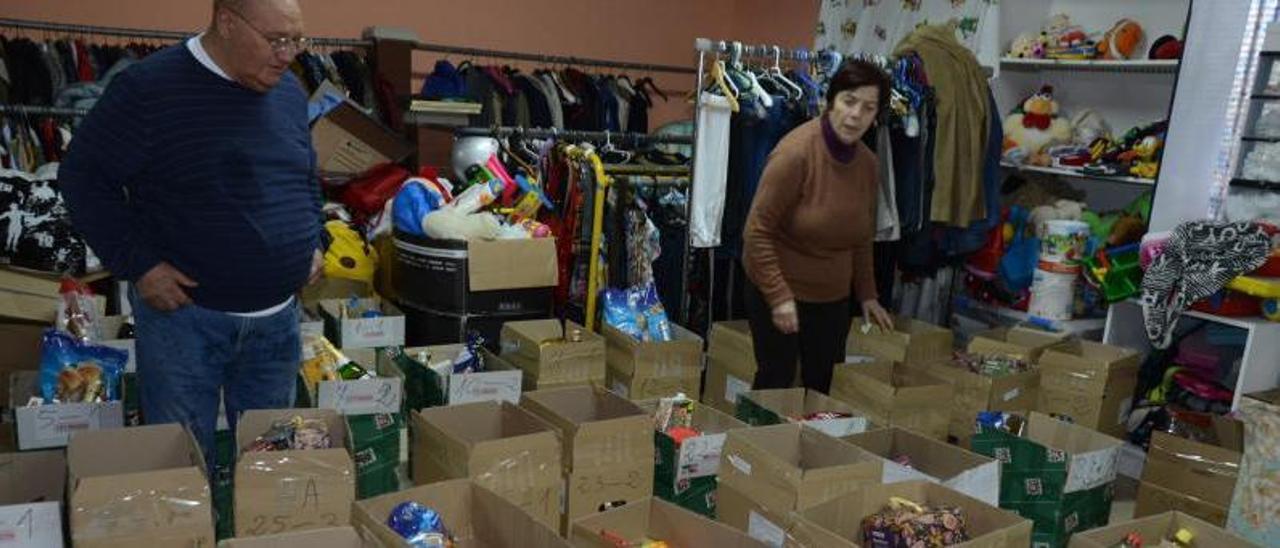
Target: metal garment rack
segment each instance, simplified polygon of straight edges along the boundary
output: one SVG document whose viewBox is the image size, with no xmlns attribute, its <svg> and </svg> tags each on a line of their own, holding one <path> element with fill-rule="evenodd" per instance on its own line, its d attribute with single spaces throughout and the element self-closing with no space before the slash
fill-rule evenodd
<svg viewBox="0 0 1280 548">
<path fill-rule="evenodd" d="M 15 114 L 35 116 L 41 116 L 64 117 L 73 118 L 85 116 L 89 112 L 87 109 L 56 107 L 33 105 L 8 105 L 0 104 L 0 114 Z"/>
<path fill-rule="evenodd" d="M 694 140 L 691 136 L 677 135 L 657 135 L 627 132 L 564 130 L 548 128 L 528 128 L 508 126 L 496 126 L 494 127 L 465 127 L 456 129 L 454 133 L 458 137 L 490 137 L 501 138 L 515 136 L 524 136 L 532 138 L 555 138 L 576 141 L 589 141 L 593 142 L 608 141 L 624 144 L 677 144 L 692 145 Z"/>
<path fill-rule="evenodd" d="M 695 143 L 691 156 L 691 165 L 696 166 L 698 152 L 696 142 L 699 131 L 698 122 L 701 111 L 701 95 L 705 82 L 706 57 L 708 53 L 714 54 L 714 60 L 719 60 L 721 55 L 729 55 L 737 58 L 744 57 L 765 58 L 805 62 L 818 59 L 820 52 L 802 48 L 785 48 L 774 45 L 751 45 L 730 41 L 695 38 L 694 48 L 697 53 L 697 71 L 695 88 L 693 136 Z M 707 248 L 708 271 L 707 290 L 707 321 L 705 333 L 709 334 L 714 320 L 712 309 L 715 293 L 715 279 L 714 270 L 715 248 Z M 687 283 L 690 276 L 690 258 L 692 251 L 692 233 L 685 238 L 684 270 L 683 276 Z M 690 314 L 689 292 L 682 292 L 680 309 L 682 322 L 687 326 Z M 686 217 L 691 219 L 692 197 L 697 190 L 696 181 L 692 181 L 689 199 L 686 204 Z M 732 297 L 727 300 L 728 313 L 726 317 L 732 318 Z M 731 297 L 734 280 L 730 269 L 729 283 Z M 692 223 L 688 225 L 691 232 Z"/>
<path fill-rule="evenodd" d="M 194 35 L 199 31 L 178 31 L 74 24 L 6 18 L 0 18 L 0 27 L 74 34 L 168 40 L 180 40 Z M 324 47 L 368 47 L 372 45 L 370 40 L 325 37 L 309 38 L 311 44 Z"/>
<path fill-rule="evenodd" d="M 589 58 L 496 50 L 418 42 L 412 46 L 414 50 L 477 57 L 497 58 L 522 61 L 528 61 L 546 64 L 559 64 L 575 66 L 587 66 L 611 68 L 644 72 L 660 72 L 680 74 L 694 74 L 694 68 L 672 65 L 641 63 Z"/>
</svg>

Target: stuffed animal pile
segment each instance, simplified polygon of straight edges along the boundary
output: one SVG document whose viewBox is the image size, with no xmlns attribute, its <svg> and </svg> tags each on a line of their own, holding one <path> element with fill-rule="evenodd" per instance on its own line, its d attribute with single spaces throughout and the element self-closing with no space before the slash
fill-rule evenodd
<svg viewBox="0 0 1280 548">
<path fill-rule="evenodd" d="M 1121 19 L 1105 32 L 1090 32 L 1072 22 L 1068 15 L 1056 14 L 1047 19 L 1038 33 L 1024 32 L 1013 40 L 1007 57 L 1014 58 L 1076 60 L 1131 60 L 1144 58 L 1145 33 L 1140 23 L 1130 18 Z M 1164 35 L 1150 42 L 1150 47 L 1145 50 L 1145 57 L 1149 59 L 1178 59 L 1182 56 L 1183 42 L 1172 35 Z"/>
</svg>

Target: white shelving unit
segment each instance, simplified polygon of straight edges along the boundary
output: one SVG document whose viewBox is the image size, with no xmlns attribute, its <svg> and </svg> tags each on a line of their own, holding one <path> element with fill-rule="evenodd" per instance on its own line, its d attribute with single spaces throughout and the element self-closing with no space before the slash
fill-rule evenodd
<svg viewBox="0 0 1280 548">
<path fill-rule="evenodd" d="M 1072 60 L 1005 58 L 1001 60 L 1001 68 L 1007 70 L 1062 70 L 1134 73 L 1175 73 L 1179 68 L 1179 60 Z"/>
<path fill-rule="evenodd" d="M 1001 166 L 1007 169 L 1031 173 L 1038 173 L 1063 177 L 1081 179 L 1147 186 L 1154 186 L 1155 180 L 1129 176 L 1116 176 L 1096 175 L 1085 173 L 1079 170 L 1067 168 L 1034 166 L 1030 165 L 1020 165 L 1002 162 Z"/>
<path fill-rule="evenodd" d="M 997 317 L 1007 324 L 1025 324 L 1051 331 L 1066 333 L 1085 338 L 1096 337 L 1098 333 L 1104 329 L 1106 323 L 1106 319 L 1081 319 L 1064 321 L 1052 320 L 1034 317 L 1026 312 L 989 304 L 965 297 L 959 296 L 954 299 L 954 312 L 976 312 Z"/>
<path fill-rule="evenodd" d="M 1280 386 L 1280 322 L 1270 322 L 1261 317 L 1243 318 L 1225 317 L 1188 310 L 1180 322 L 1190 319 L 1203 320 L 1242 329 L 1247 332 L 1245 349 L 1235 387 L 1232 409 L 1237 409 L 1242 395 L 1267 390 Z M 1113 304 L 1110 308 L 1103 339 L 1105 343 L 1134 349 L 1146 356 L 1152 349 L 1146 334 L 1140 305 L 1132 300 Z"/>
</svg>

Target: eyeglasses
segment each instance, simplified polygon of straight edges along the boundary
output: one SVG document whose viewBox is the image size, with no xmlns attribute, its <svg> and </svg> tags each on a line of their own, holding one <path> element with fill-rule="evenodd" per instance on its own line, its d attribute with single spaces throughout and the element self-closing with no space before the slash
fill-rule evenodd
<svg viewBox="0 0 1280 548">
<path fill-rule="evenodd" d="M 282 37 L 272 38 L 258 28 L 246 17 L 238 11 L 227 6 L 226 9 L 235 15 L 264 40 L 265 40 L 273 52 L 278 54 L 283 53 L 293 55 L 306 50 L 309 47 L 310 41 L 307 37 Z"/>
</svg>

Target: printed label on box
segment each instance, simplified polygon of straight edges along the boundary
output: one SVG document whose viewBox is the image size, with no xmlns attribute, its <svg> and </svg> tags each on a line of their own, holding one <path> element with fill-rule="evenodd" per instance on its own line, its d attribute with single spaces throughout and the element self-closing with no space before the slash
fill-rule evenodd
<svg viewBox="0 0 1280 548">
<path fill-rule="evenodd" d="M 346 348 L 362 348 L 392 346 L 402 345 L 404 341 L 404 319 L 401 315 L 376 318 L 348 319 L 342 321 L 342 332 L 341 347 Z"/>
<path fill-rule="evenodd" d="M 855 434 L 866 432 L 868 420 L 864 417 L 846 417 L 837 419 L 817 420 L 804 421 L 804 424 L 820 431 L 830 436 L 838 438 Z"/>
<path fill-rule="evenodd" d="M 97 430 L 123 427 L 123 406 L 121 402 L 106 402 L 104 403 L 78 403 L 54 404 L 20 408 L 15 410 L 19 448 L 23 450 L 66 446 L 71 433 L 83 430 Z"/>
<path fill-rule="evenodd" d="M 1002 397 L 1002 401 L 1007 402 L 1016 398 L 1021 394 L 1020 388 L 1015 387 L 1005 393 Z"/>
<path fill-rule="evenodd" d="M 355 415 L 399 412 L 403 394 L 401 378 L 391 377 L 384 377 L 346 381 L 329 381 L 319 383 L 317 407 L 333 409 L 344 415 Z"/>
<path fill-rule="evenodd" d="M 751 383 L 732 375 L 726 375 L 725 401 L 735 404 L 737 404 L 741 395 L 751 390 Z"/>
<path fill-rule="evenodd" d="M 749 536 L 770 546 L 777 548 L 783 547 L 786 541 L 786 534 L 783 529 L 753 510 L 749 512 L 748 531 Z"/>
<path fill-rule="evenodd" d="M 724 432 L 717 434 L 708 434 L 687 439 L 681 444 L 676 478 L 677 482 L 683 480 L 716 475 L 718 471 L 722 450 L 727 436 Z"/>
<path fill-rule="evenodd" d="M 59 548 L 63 547 L 61 518 L 58 501 L 6 506 L 0 506 L 0 546 L 19 546 L 41 548 Z"/>
<path fill-rule="evenodd" d="M 729 462 L 740 472 L 746 475 L 750 475 L 752 471 L 752 465 L 744 459 L 737 455 L 729 455 Z"/>
<path fill-rule="evenodd" d="M 505 401 L 518 405 L 521 395 L 522 372 L 518 370 L 496 371 L 466 374 L 456 374 L 449 376 L 449 400 L 450 405 L 483 401 Z"/>
</svg>

